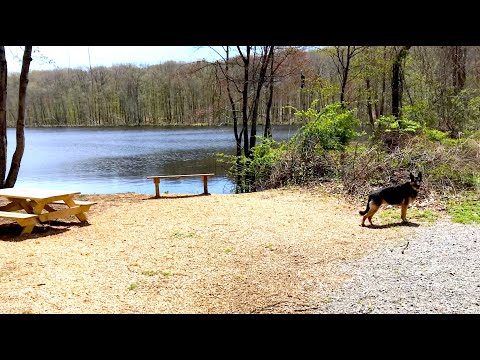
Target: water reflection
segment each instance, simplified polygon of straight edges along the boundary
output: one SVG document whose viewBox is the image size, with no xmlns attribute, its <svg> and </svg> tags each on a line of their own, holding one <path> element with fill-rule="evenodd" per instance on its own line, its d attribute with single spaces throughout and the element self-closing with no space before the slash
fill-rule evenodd
<svg viewBox="0 0 480 360">
<path fill-rule="evenodd" d="M 135 192 L 149 194 L 154 194 L 153 182 L 145 177 L 151 175 L 213 172 L 217 175 L 209 179 L 209 192 L 222 194 L 232 192 L 233 183 L 227 178 L 224 165 L 215 158 L 217 153 L 233 154 L 235 143 L 232 127 L 186 127 L 186 128 L 55 128 L 25 129 L 26 146 L 16 186 L 32 186 L 44 188 L 58 188 L 79 191 L 83 193 L 104 193 Z M 190 194 L 204 191 L 202 179 L 192 178 L 179 180 L 172 179 L 162 182 L 162 191 Z M 273 132 L 275 140 L 285 140 L 292 136 L 297 128 L 290 126 L 276 126 Z M 7 129 L 9 162 L 15 146 L 15 129 Z"/>
</svg>

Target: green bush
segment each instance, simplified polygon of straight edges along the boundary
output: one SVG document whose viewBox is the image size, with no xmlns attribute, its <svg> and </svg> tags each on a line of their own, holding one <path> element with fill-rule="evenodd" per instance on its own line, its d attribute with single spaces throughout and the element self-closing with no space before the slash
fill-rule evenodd
<svg viewBox="0 0 480 360">
<path fill-rule="evenodd" d="M 422 127 L 421 123 L 413 119 L 409 119 L 408 117 L 402 117 L 398 119 L 392 115 L 381 115 L 377 120 L 377 134 L 383 132 L 387 133 L 392 132 L 396 132 L 400 134 L 414 134 Z"/>
<path fill-rule="evenodd" d="M 412 124 L 417 124 L 421 127 L 430 126 L 434 124 L 436 118 L 433 112 L 429 107 L 427 102 L 420 100 L 410 105 L 406 105 L 402 106 L 401 113 L 401 117 L 404 122 L 404 126 L 412 126 Z"/>
<path fill-rule="evenodd" d="M 308 121 L 290 141 L 300 145 L 300 147 L 306 151 L 319 147 L 324 150 L 343 150 L 350 140 L 360 135 L 355 129 L 360 125 L 360 121 L 353 115 L 353 111 L 344 107 L 339 103 L 334 103 L 326 106 L 320 111 L 316 111 L 315 106 L 318 100 L 315 100 L 306 111 L 297 110 L 294 115 L 298 117 L 303 121 Z"/>
<path fill-rule="evenodd" d="M 257 145 L 251 149 L 251 157 L 220 154 L 217 154 L 219 161 L 228 164 L 227 173 L 229 176 L 235 179 L 236 184 L 235 192 L 238 193 L 250 192 L 263 189 L 267 187 L 273 168 L 280 158 L 285 148 L 284 143 L 278 142 L 271 138 L 257 136 Z"/>
<path fill-rule="evenodd" d="M 478 89 L 464 89 L 457 94 L 450 97 L 449 106 L 449 115 L 455 124 L 455 130 L 459 130 L 463 131 L 468 130 L 479 130 L 480 116 L 480 98 Z"/>
<path fill-rule="evenodd" d="M 285 149 L 285 145 L 276 141 L 271 138 L 257 137 L 259 142 L 256 146 L 252 148 L 252 160 L 248 163 L 250 173 L 255 174 L 255 183 L 259 186 L 265 185 L 269 178 L 272 171 L 272 169 L 279 160 Z"/>
<path fill-rule="evenodd" d="M 424 131 L 426 136 L 428 140 L 433 141 L 440 142 L 443 140 L 447 139 L 449 135 L 447 134 L 449 133 L 445 132 L 439 130 L 426 128 Z"/>
</svg>

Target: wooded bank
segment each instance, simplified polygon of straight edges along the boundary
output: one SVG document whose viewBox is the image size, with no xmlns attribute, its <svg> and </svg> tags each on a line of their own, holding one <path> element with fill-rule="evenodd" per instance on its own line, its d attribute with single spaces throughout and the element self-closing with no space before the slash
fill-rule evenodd
<svg viewBox="0 0 480 360">
<path fill-rule="evenodd" d="M 270 117 L 273 124 L 285 124 L 295 120 L 293 108 L 306 109 L 314 99 L 319 99 L 317 108 L 343 100 L 349 108 L 353 107 L 364 128 L 373 127 L 380 115 L 398 113 L 403 109 L 413 116 L 420 117 L 432 127 L 452 131 L 479 128 L 480 52 L 477 46 L 439 46 L 435 47 L 415 46 L 333 46 L 306 51 L 299 48 L 276 48 L 273 81 L 264 83 L 258 107 L 259 123 L 265 122 L 270 83 L 274 90 Z M 170 125 L 216 125 L 232 123 L 231 105 L 226 88 L 226 80 L 219 70 L 218 64 L 204 62 L 186 63 L 171 61 L 151 66 L 124 65 L 44 71 L 31 71 L 28 91 L 26 127 L 53 126 L 127 126 Z M 15 126 L 18 97 L 18 74 L 11 74 L 8 78 L 7 118 L 8 126 Z M 239 60 L 232 57 L 230 71 L 232 77 L 242 76 Z M 260 71 L 254 59 L 250 65 L 250 72 Z M 288 51 L 288 56 L 281 56 Z"/>
</svg>

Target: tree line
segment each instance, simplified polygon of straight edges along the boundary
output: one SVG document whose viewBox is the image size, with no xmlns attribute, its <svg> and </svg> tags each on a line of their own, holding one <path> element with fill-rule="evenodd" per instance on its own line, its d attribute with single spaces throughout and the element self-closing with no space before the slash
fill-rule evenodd
<svg viewBox="0 0 480 360">
<path fill-rule="evenodd" d="M 219 78 L 218 69 L 215 64 L 204 61 L 189 63 L 168 61 L 163 63 L 149 66 L 139 66 L 125 64 L 108 67 L 101 66 L 89 68 L 65 69 L 31 71 L 28 96 L 27 126 L 33 127 L 52 126 L 139 126 L 172 125 L 212 125 L 231 124 L 232 120 L 226 89 L 222 88 Z M 301 62 L 306 55 L 299 50 L 295 56 L 290 59 L 288 74 L 284 76 L 272 102 L 272 117 L 275 123 L 288 123 L 292 118 L 291 111 L 284 106 L 296 103 L 299 96 L 298 85 L 299 72 L 296 63 Z M 17 104 L 18 74 L 10 74 L 8 78 L 8 106 L 10 110 L 7 115 L 8 126 L 14 126 L 16 119 L 15 109 Z M 259 105 L 259 113 L 264 117 L 266 104 L 264 100 Z"/>
<path fill-rule="evenodd" d="M 256 112 L 260 123 L 286 124 L 294 120 L 292 107 L 304 110 L 317 98 L 317 108 L 339 101 L 354 110 L 363 127 L 373 129 L 378 118 L 388 113 L 398 117 L 403 106 L 410 106 L 431 125 L 442 129 L 456 132 L 478 126 L 478 104 L 480 69 L 478 46 L 334 46 L 306 50 L 296 47 L 273 47 L 274 65 L 264 69 L 266 73 L 275 67 L 276 74 L 265 73 Z M 223 69 L 225 64 L 225 54 L 220 54 L 217 62 L 202 61 L 189 63 L 171 61 L 151 66 L 138 66 L 127 64 L 105 67 L 80 68 L 30 72 L 27 106 L 26 127 L 55 126 L 138 126 L 161 125 L 210 125 L 233 124 L 232 101 Z M 18 74 L 10 74 L 8 78 L 7 111 L 7 125 L 13 127 L 16 123 L 19 79 Z M 255 73 L 261 54 L 254 53 L 247 67 L 234 65 L 242 61 L 241 55 L 232 47 L 229 58 L 231 78 L 242 76 L 246 68 Z"/>
</svg>

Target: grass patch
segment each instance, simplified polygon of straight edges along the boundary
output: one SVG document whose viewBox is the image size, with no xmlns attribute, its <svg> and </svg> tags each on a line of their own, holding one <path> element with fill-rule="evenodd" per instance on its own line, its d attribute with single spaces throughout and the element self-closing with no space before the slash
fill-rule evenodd
<svg viewBox="0 0 480 360">
<path fill-rule="evenodd" d="M 447 207 L 447 213 L 452 216 L 452 221 L 456 223 L 467 224 L 480 223 L 480 203 L 478 199 L 474 194 L 469 194 L 462 198 L 450 201 Z"/>
<path fill-rule="evenodd" d="M 271 251 L 275 250 L 274 249 L 273 244 L 269 243 L 270 244 L 266 244 L 264 245 L 266 249 L 270 250 Z"/>
<path fill-rule="evenodd" d="M 137 284 L 133 283 L 128 287 L 128 290 L 135 290 L 138 286 Z"/>
<path fill-rule="evenodd" d="M 188 233 L 190 232 L 185 233 L 177 231 L 178 232 L 174 232 L 172 235 L 173 238 L 185 238 L 192 237 L 196 234 L 192 233 Z"/>
<path fill-rule="evenodd" d="M 440 217 L 439 213 L 428 209 L 422 210 L 416 208 L 412 208 L 407 210 L 407 220 L 413 222 L 432 223 L 436 221 Z M 401 221 L 401 207 L 392 207 L 390 208 L 386 208 L 379 210 L 378 214 L 382 224 L 386 224 L 393 223 Z"/>
<path fill-rule="evenodd" d="M 160 273 L 158 272 L 160 271 L 148 270 L 146 271 L 142 271 L 141 274 L 143 275 L 150 276 L 154 276 Z"/>
<path fill-rule="evenodd" d="M 172 275 L 172 273 L 167 271 L 163 271 L 145 270 L 147 271 L 142 271 L 141 274 L 146 276 L 150 276 L 161 275 L 165 277 L 168 277 Z"/>
</svg>

